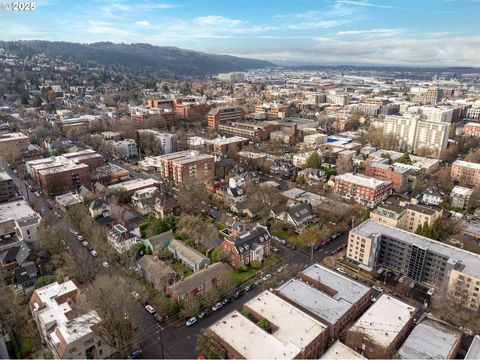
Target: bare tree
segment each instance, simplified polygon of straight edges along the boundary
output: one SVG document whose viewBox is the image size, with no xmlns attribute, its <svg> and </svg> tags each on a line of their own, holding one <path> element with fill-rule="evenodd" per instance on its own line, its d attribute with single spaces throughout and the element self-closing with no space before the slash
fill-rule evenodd
<svg viewBox="0 0 480 360">
<path fill-rule="evenodd" d="M 187 215 L 183 215 L 180 219 L 178 223 L 177 228 L 178 232 L 184 237 L 192 239 L 196 244 L 200 244 L 207 250 L 211 248 L 215 240 L 218 236 L 218 231 L 214 224 L 204 218 L 200 216 Z"/>
<path fill-rule="evenodd" d="M 351 159 L 345 156 L 340 156 L 337 158 L 336 165 L 336 170 L 339 175 L 351 172 L 353 168 L 353 164 Z"/>
</svg>

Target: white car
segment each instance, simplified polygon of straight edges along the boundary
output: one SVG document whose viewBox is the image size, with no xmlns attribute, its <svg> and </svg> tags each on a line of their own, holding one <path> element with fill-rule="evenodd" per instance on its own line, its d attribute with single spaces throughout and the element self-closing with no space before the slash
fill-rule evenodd
<svg viewBox="0 0 480 360">
<path fill-rule="evenodd" d="M 99 254 L 95 251 L 97 250 L 91 250 L 91 255 L 95 257 Z"/>
<path fill-rule="evenodd" d="M 79 235 L 76 236 L 76 237 L 79 241 L 83 241 L 84 240 L 83 236 Z"/>
<path fill-rule="evenodd" d="M 219 302 L 215 304 L 212 308 L 213 311 L 216 311 L 220 309 L 223 305 L 221 302 Z"/>
<path fill-rule="evenodd" d="M 84 241 L 82 242 L 83 246 L 88 247 L 89 245 L 87 241 Z"/>
<path fill-rule="evenodd" d="M 265 275 L 262 279 L 264 281 L 266 281 L 270 279 L 271 277 L 272 279 L 272 275 L 270 274 Z"/>
<path fill-rule="evenodd" d="M 380 287 L 376 285 L 375 285 L 371 287 L 373 288 L 373 289 L 379 292 L 383 292 L 384 291 L 383 288 Z"/>
<path fill-rule="evenodd" d="M 155 313 L 155 309 L 150 305 L 146 305 L 145 308 L 150 314 L 154 314 Z"/>
<path fill-rule="evenodd" d="M 102 262 L 102 265 L 106 268 L 110 267 L 109 266 L 108 262 Z"/>
<path fill-rule="evenodd" d="M 186 326 L 188 326 L 188 327 L 193 325 L 197 322 L 197 318 L 196 317 L 193 317 L 189 318 L 186 322 Z"/>
<path fill-rule="evenodd" d="M 138 292 L 134 291 L 133 290 L 132 295 L 133 297 L 138 300 L 140 298 L 140 294 Z"/>
<path fill-rule="evenodd" d="M 346 272 L 344 268 L 339 267 L 335 269 L 337 270 L 337 271 L 343 274 L 347 273 Z"/>
</svg>

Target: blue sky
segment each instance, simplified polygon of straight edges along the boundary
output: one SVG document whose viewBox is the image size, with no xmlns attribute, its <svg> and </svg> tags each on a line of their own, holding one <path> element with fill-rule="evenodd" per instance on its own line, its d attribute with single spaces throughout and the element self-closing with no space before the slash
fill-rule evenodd
<svg viewBox="0 0 480 360">
<path fill-rule="evenodd" d="M 141 42 L 164 46 L 174 46 L 201 51 L 257 58 L 283 63 L 328 64 L 372 64 L 429 65 L 459 65 L 480 66 L 480 0 L 252 0 L 167 0 L 107 1 L 37 0 L 37 10 L 30 12 L 8 12 L 0 10 L 0 40 L 30 39 L 57 40 L 87 43 L 101 41 L 107 41 L 128 43 Z"/>
</svg>

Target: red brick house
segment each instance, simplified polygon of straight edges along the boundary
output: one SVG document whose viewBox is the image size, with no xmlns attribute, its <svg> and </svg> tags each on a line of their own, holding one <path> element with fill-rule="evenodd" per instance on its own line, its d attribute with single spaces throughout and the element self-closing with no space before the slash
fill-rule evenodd
<svg viewBox="0 0 480 360">
<path fill-rule="evenodd" d="M 262 262 L 264 257 L 270 253 L 271 247 L 271 236 L 266 227 L 257 224 L 253 229 L 244 234 L 232 239 L 225 239 L 219 247 L 228 257 L 228 261 L 233 268 L 238 269 L 242 266 L 246 265 L 255 260 L 261 262 Z"/>
</svg>

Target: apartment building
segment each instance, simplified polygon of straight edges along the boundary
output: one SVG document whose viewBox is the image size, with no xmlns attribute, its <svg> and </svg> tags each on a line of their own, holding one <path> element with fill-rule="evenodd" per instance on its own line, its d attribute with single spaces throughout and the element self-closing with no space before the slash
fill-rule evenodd
<svg viewBox="0 0 480 360">
<path fill-rule="evenodd" d="M 171 165 L 173 178 L 171 179 L 177 184 L 183 184 L 196 181 L 206 181 L 213 178 L 215 175 L 215 161 L 213 156 L 204 154 L 191 156 L 191 155 L 172 160 Z"/>
<path fill-rule="evenodd" d="M 21 199 L 0 204 L 0 227 L 1 231 L 0 240 L 0 247 L 7 247 L 15 242 L 24 240 L 28 242 L 38 241 L 39 237 L 39 229 L 41 218 L 40 214 L 33 210 L 25 200 Z M 8 229 L 12 229 L 15 234 L 12 238 Z"/>
<path fill-rule="evenodd" d="M 86 114 L 78 117 L 68 118 L 64 118 L 57 122 L 56 121 L 57 126 L 60 126 L 63 132 L 67 133 L 72 130 L 87 129 L 91 123 L 100 119 L 100 116 L 94 115 Z"/>
<path fill-rule="evenodd" d="M 277 103 L 266 103 L 262 104 L 256 105 L 255 110 L 256 113 L 265 113 L 267 119 L 271 119 L 284 118 L 288 116 L 288 105 Z"/>
<path fill-rule="evenodd" d="M 380 180 L 391 181 L 393 189 L 398 192 L 402 192 L 408 189 L 408 177 L 410 173 L 410 170 L 405 168 L 399 167 L 378 162 L 367 162 L 365 169 L 365 175 L 368 176 L 373 177 Z"/>
<path fill-rule="evenodd" d="M 236 122 L 240 121 L 244 119 L 245 115 L 243 108 L 237 107 L 217 107 L 212 109 L 208 113 L 208 127 L 213 129 L 218 130 L 220 124 L 231 122 Z"/>
<path fill-rule="evenodd" d="M 231 266 L 238 270 L 239 268 L 252 262 L 253 261 L 262 262 L 265 256 L 269 254 L 271 250 L 271 236 L 266 227 L 257 224 L 254 228 L 244 234 L 234 238 L 225 238 L 219 248 L 219 249 L 223 251 L 227 257 L 227 260 Z"/>
<path fill-rule="evenodd" d="M 350 231 L 347 250 L 347 257 L 354 262 L 361 268 L 368 271 L 373 271 L 381 266 L 393 269 L 418 282 L 438 288 L 448 294 L 451 299 L 457 300 L 470 309 L 477 310 L 480 306 L 480 270 L 478 266 L 480 259 L 480 255 L 400 229 L 369 219 Z"/>
<path fill-rule="evenodd" d="M 178 98 L 174 100 L 174 107 L 177 119 L 188 121 L 198 121 L 205 120 L 208 116 L 209 111 L 212 109 L 213 105 L 206 103 L 197 101 L 194 99 L 192 100 L 188 98 Z"/>
<path fill-rule="evenodd" d="M 292 305 L 272 292 L 267 290 L 256 296 L 244 305 L 242 314 L 235 310 L 209 327 L 209 331 L 213 337 L 214 348 L 221 354 L 225 353 L 226 357 L 230 359 L 275 359 L 318 358 L 326 348 L 328 340 L 328 333 L 326 325 Z M 258 325 L 263 318 L 270 323 L 270 331 L 266 331 Z M 244 314 L 249 314 L 247 318 Z"/>
<path fill-rule="evenodd" d="M 243 148 L 243 146 L 248 145 L 250 140 L 248 138 L 236 136 L 231 137 L 221 137 L 214 139 L 209 140 L 207 139 L 204 141 L 205 151 L 212 154 L 219 156 L 230 154 L 235 154 Z"/>
<path fill-rule="evenodd" d="M 480 186 L 480 164 L 461 160 L 456 160 L 451 167 L 451 176 L 452 180 L 462 183 L 463 185 L 474 186 Z"/>
<path fill-rule="evenodd" d="M 319 264 L 313 264 L 299 274 L 296 279 L 292 279 L 274 290 L 275 294 L 320 321 L 328 327 L 329 337 L 329 343 L 335 341 L 344 330 L 359 317 L 370 304 L 372 292 L 370 288 Z"/>
<path fill-rule="evenodd" d="M 473 189 L 468 188 L 460 186 L 455 186 L 452 190 L 449 197 L 451 206 L 455 208 L 462 209 L 468 209 L 470 201 L 470 199 L 473 193 Z"/>
<path fill-rule="evenodd" d="M 142 179 L 138 178 L 134 179 L 118 183 L 108 186 L 108 189 L 112 191 L 119 191 L 124 192 L 131 195 L 137 191 L 145 189 L 154 187 L 159 188 L 160 182 L 151 178 Z"/>
<path fill-rule="evenodd" d="M 255 140 L 260 141 L 269 139 L 271 133 L 280 129 L 281 129 L 281 126 L 273 124 L 258 122 L 241 123 L 237 122 L 232 122 L 225 124 L 221 124 L 217 127 L 219 132 L 236 136 L 245 137 L 251 140 Z"/>
<path fill-rule="evenodd" d="M 136 122 L 139 126 L 144 126 L 146 122 L 151 121 L 164 121 L 168 125 L 175 123 L 176 117 L 175 113 L 173 109 L 165 108 L 155 108 L 140 106 L 129 106 L 130 117 L 132 121 Z"/>
<path fill-rule="evenodd" d="M 410 332 L 414 325 L 414 319 L 417 309 L 389 295 L 383 294 L 377 300 L 352 326 L 346 333 L 346 337 L 345 344 L 359 353 L 370 359 L 385 358 L 391 358 Z"/>
<path fill-rule="evenodd" d="M 399 142 L 399 149 L 403 151 L 416 152 L 420 149 L 425 148 L 434 150 L 438 153 L 447 147 L 450 128 L 450 123 L 443 122 L 429 121 L 421 120 L 420 116 L 415 114 L 407 113 L 402 116 L 394 115 L 386 116 L 384 122 L 384 135 L 393 135 Z"/>
<path fill-rule="evenodd" d="M 107 344 L 93 329 L 101 323 L 102 319 L 96 311 L 85 306 L 85 299 L 79 288 L 71 280 L 60 284 L 55 282 L 35 290 L 32 295 L 29 302 L 31 310 L 43 343 L 48 347 L 55 359 L 80 359 L 109 358 L 114 353 L 114 349 Z"/>
<path fill-rule="evenodd" d="M 441 89 L 437 86 L 431 86 L 424 92 L 414 96 L 412 100 L 414 102 L 420 102 L 426 104 L 432 105 L 436 105 L 442 101 L 443 97 L 443 90 Z"/>
<path fill-rule="evenodd" d="M 470 122 L 463 127 L 463 134 L 475 137 L 480 137 L 480 123 L 476 123 Z M 479 113 L 480 111 L 480 106 L 479 108 Z"/>
<path fill-rule="evenodd" d="M 477 103 L 467 110 L 466 118 L 469 119 L 476 120 L 480 120 L 480 103 Z"/>
<path fill-rule="evenodd" d="M 12 179 L 8 173 L 6 172 L 0 172 L 0 203 L 4 202 L 16 197 L 16 187 Z"/>
<path fill-rule="evenodd" d="M 334 193 L 346 199 L 351 199 L 358 203 L 362 204 L 368 207 L 373 208 L 392 194 L 392 182 L 390 181 L 379 180 L 359 174 L 346 173 L 335 177 Z"/>
<path fill-rule="evenodd" d="M 141 129 L 137 131 L 139 132 L 141 147 L 144 142 L 151 144 L 151 148 L 159 154 L 168 154 L 177 151 L 178 142 L 178 138 L 177 134 L 172 134 L 164 132 L 159 132 L 155 130 L 149 129 Z"/>
<path fill-rule="evenodd" d="M 119 159 L 126 160 L 138 157 L 137 145 L 134 139 L 126 139 L 119 141 L 110 141 L 109 144 L 113 156 Z"/>
<path fill-rule="evenodd" d="M 30 144 L 30 141 L 28 137 L 22 133 L 18 132 L 13 132 L 15 133 L 10 133 L 0 134 L 0 153 L 9 153 L 14 149 L 20 152 Z"/>
</svg>

